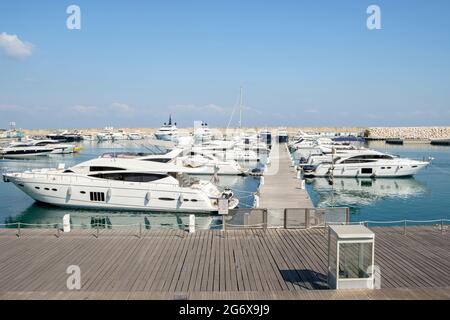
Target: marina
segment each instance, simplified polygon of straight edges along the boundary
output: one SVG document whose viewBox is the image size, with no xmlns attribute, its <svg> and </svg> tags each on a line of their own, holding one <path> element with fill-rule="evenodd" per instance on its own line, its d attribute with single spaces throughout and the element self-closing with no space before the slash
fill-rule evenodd
<svg viewBox="0 0 450 320">
<path fill-rule="evenodd" d="M 257 175 L 224 175 L 214 170 L 203 176 L 183 166 L 183 159 L 200 159 L 205 149 L 196 143 L 194 154 L 176 151 L 180 141 L 161 141 L 173 143 L 164 147 L 158 146 L 159 139 L 144 139 L 141 143 L 118 141 L 86 142 L 79 144 L 79 153 L 49 156 L 59 167 L 62 157 L 69 163 L 56 171 L 26 170 L 23 177 L 48 174 L 65 175 L 64 171 L 88 172 L 91 177 L 120 174 L 123 178 L 127 172 L 145 172 L 147 163 L 157 161 L 149 167 L 155 172 L 178 172 L 228 188 L 239 201 L 239 208 L 231 207 L 226 218 L 215 214 L 201 214 L 198 205 L 190 211 L 178 203 L 171 213 L 157 208 L 151 212 L 97 211 L 86 208 L 67 208 L 33 203 L 27 213 L 5 219 L 0 230 L 0 268 L 4 276 L 0 280 L 0 299 L 86 299 L 101 299 L 113 297 L 121 299 L 222 299 L 232 296 L 242 299 L 343 299 L 352 297 L 362 299 L 448 299 L 450 284 L 448 227 L 450 220 L 445 211 L 421 212 L 417 215 L 385 215 L 391 211 L 383 209 L 383 217 L 362 213 L 376 204 L 388 203 L 392 199 L 416 199 L 430 192 L 415 178 L 332 178 L 306 178 L 298 156 L 316 152 L 314 143 L 299 153 L 288 147 L 288 142 L 275 141 L 262 162 L 241 161 L 240 165 L 259 169 Z M 336 290 L 330 286 L 327 265 L 329 261 L 329 228 L 336 224 L 346 224 L 351 227 L 358 223 L 371 229 L 376 239 L 374 260 L 381 271 L 381 287 L 373 291 Z M 82 288 L 76 292 L 64 291 L 64 269 L 70 261 L 84 270 Z M 377 154 L 383 154 L 392 148 L 417 149 L 401 145 L 387 146 L 381 142 L 365 144 L 355 141 L 355 147 L 348 149 L 343 141 L 331 148 L 343 147 L 341 153 L 366 154 L 369 146 L 378 146 Z M 1 162 L 13 167 L 34 164 L 39 168 L 51 163 L 37 159 L 15 160 L 5 159 Z M 118 193 L 109 182 L 104 198 L 93 199 L 111 203 L 112 196 Z M 431 153 L 438 165 L 449 150 L 430 146 L 440 153 Z M 68 231 L 61 221 L 67 213 L 70 217 Z M 19 253 L 21 261 L 27 261 L 20 269 L 14 266 Z M 202 145 L 225 143 L 215 139 L 207 139 Z M 320 137 L 322 153 L 330 142 Z M 5 174 L 3 179 L 10 180 L 23 175 Z M 77 190 L 72 181 L 70 198 Z M 151 201 L 143 194 L 145 207 Z M 135 190 L 137 182 L 129 180 Z M 235 161 L 223 159 L 216 163 Z M 194 224 L 191 213 L 195 213 Z"/>
<path fill-rule="evenodd" d="M 56 5 L 52 1 L 26 2 L 5 0 L 0 11 L 0 258 L 0 300 L 70 300 L 158 300 L 143 305 L 145 315 L 163 314 L 167 318 L 292 318 L 280 314 L 285 311 L 298 318 L 306 309 L 329 318 L 344 314 L 361 318 L 376 311 L 387 315 L 386 309 L 363 305 L 361 313 L 351 305 L 325 306 L 330 300 L 450 300 L 450 74 L 449 45 L 441 40 L 450 38 L 450 2 L 441 0 L 431 5 L 421 0 L 405 5 L 386 0 L 371 4 L 353 0 L 337 4 L 335 0 L 309 1 L 148 1 L 83 1 Z M 129 301 L 125 307 L 110 303 L 97 309 L 105 317 L 116 308 L 130 316 L 135 309 Z M 60 313 L 51 307 L 44 310 L 64 317 L 68 313 L 85 312 L 85 307 L 65 307 Z M 431 315 L 447 308 L 425 308 L 411 302 Z M 301 300 L 318 300 L 323 306 L 302 305 Z M 42 303 L 36 308 L 4 308 L 10 310 L 40 310 Z M 402 306 L 396 309 L 403 313 L 416 310 Z"/>
</svg>

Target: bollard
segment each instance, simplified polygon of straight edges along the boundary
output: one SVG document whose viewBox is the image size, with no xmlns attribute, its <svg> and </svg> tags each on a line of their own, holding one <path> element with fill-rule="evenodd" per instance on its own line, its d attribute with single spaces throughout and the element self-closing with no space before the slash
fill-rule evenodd
<svg viewBox="0 0 450 320">
<path fill-rule="evenodd" d="M 142 236 L 142 223 L 139 223 L 139 238 L 143 237 Z"/>
<path fill-rule="evenodd" d="M 195 233 L 195 216 L 194 214 L 190 214 L 189 219 L 189 233 Z"/>
<path fill-rule="evenodd" d="M 97 223 L 96 230 L 96 237 L 98 240 L 99 236 L 99 226 Z"/>
<path fill-rule="evenodd" d="M 404 222 L 404 229 L 403 234 L 406 235 L 406 219 Z"/>
<path fill-rule="evenodd" d="M 443 219 L 441 219 L 441 234 L 445 233 L 444 232 Z"/>
<path fill-rule="evenodd" d="M 63 217 L 63 231 L 65 232 L 69 232 L 71 231 L 70 220 L 70 214 L 65 214 Z"/>
<path fill-rule="evenodd" d="M 18 222 L 18 231 L 17 235 L 20 239 L 21 233 L 21 224 L 22 223 Z"/>
<path fill-rule="evenodd" d="M 258 208 L 259 206 L 259 197 L 260 196 L 256 195 L 255 194 L 254 199 L 255 208 Z"/>
</svg>

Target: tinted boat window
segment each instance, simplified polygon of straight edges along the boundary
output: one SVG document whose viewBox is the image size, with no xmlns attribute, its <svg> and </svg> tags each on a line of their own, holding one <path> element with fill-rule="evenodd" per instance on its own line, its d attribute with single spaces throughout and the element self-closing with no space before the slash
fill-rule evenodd
<svg viewBox="0 0 450 320">
<path fill-rule="evenodd" d="M 102 166 L 91 166 L 90 169 L 91 172 L 106 171 L 119 171 L 124 170 L 126 169 L 114 167 Z"/>
<path fill-rule="evenodd" d="M 145 173 L 122 173 L 119 172 L 115 173 L 103 173 L 91 175 L 89 176 L 103 179 L 123 181 L 136 182 L 150 182 L 162 179 L 168 176 L 166 175 L 161 174 Z"/>
</svg>

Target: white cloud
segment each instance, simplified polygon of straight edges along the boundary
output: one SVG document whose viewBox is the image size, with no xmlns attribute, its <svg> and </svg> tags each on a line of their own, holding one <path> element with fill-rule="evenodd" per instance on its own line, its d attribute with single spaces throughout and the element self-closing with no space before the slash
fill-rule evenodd
<svg viewBox="0 0 450 320">
<path fill-rule="evenodd" d="M 30 43 L 20 40 L 17 35 L 11 35 L 4 32 L 0 34 L 0 49 L 2 49 L 5 55 L 14 58 L 25 58 L 31 56 L 33 51 L 34 46 Z"/>
<path fill-rule="evenodd" d="M 26 109 L 22 107 L 17 105 L 1 104 L 0 105 L 0 111 L 23 111 Z"/>
<path fill-rule="evenodd" d="M 110 110 L 122 113 L 132 114 L 134 112 L 134 108 L 133 108 L 127 104 L 115 102 L 110 106 Z"/>
<path fill-rule="evenodd" d="M 91 114 L 93 115 L 98 114 L 99 109 L 97 107 L 93 106 L 76 105 L 68 108 L 70 109 L 70 110 L 78 113 L 85 114 Z"/>
</svg>

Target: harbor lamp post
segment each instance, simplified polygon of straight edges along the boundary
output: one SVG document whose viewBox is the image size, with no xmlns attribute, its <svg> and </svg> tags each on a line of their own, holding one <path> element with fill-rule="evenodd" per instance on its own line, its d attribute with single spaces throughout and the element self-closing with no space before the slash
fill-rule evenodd
<svg viewBox="0 0 450 320">
<path fill-rule="evenodd" d="M 365 226 L 359 225 L 334 225 L 329 227 L 328 244 L 328 284 L 331 289 L 374 289 L 374 246 L 375 234 Z"/>
</svg>

